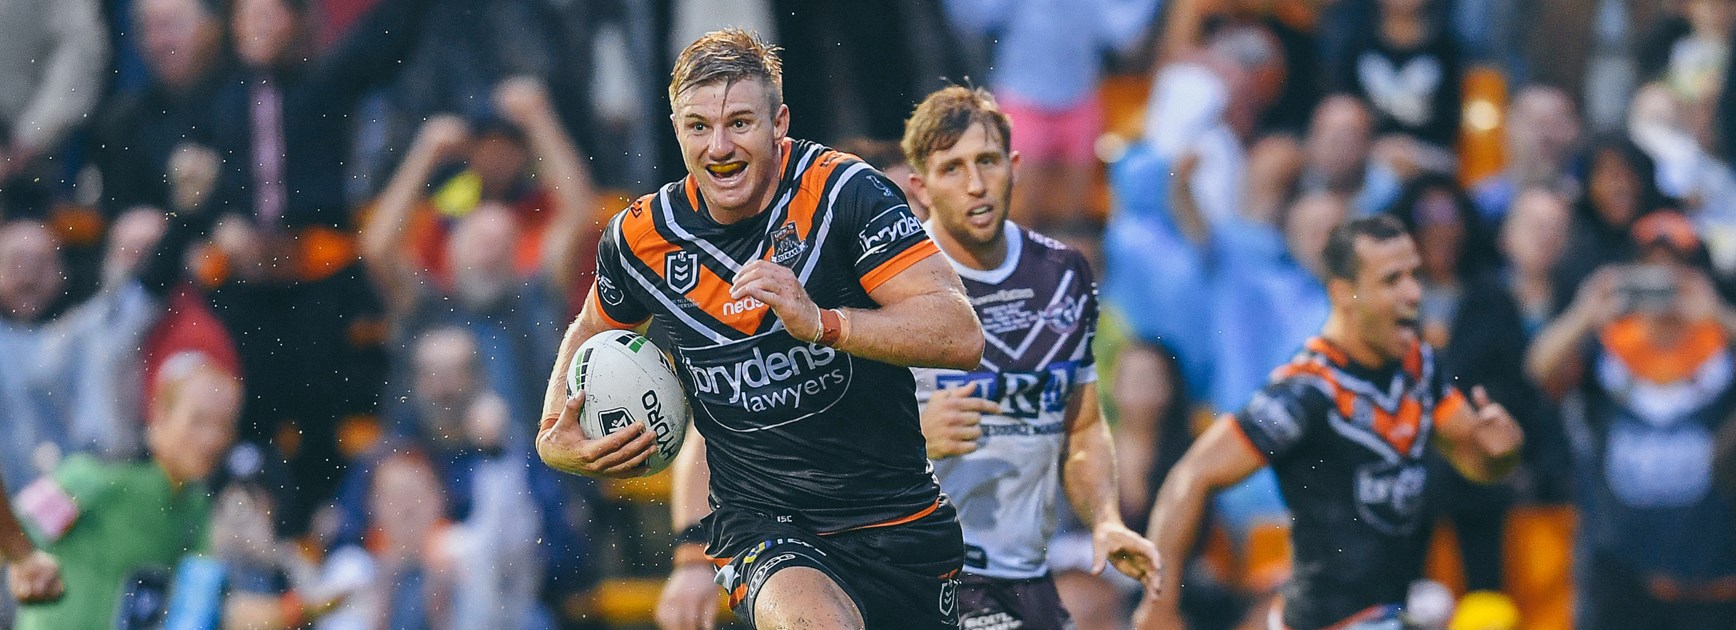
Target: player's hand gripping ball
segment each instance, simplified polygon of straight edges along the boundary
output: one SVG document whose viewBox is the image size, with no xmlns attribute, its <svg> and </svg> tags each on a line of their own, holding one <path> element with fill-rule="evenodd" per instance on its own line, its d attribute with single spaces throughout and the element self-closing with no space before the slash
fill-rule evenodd
<svg viewBox="0 0 1736 630">
<path fill-rule="evenodd" d="M 690 406 L 668 357 L 647 338 L 631 331 L 613 330 L 594 335 L 579 347 L 567 376 L 568 395 L 582 394 L 584 398 L 579 423 L 587 439 L 597 439 L 629 427 L 636 422 L 655 434 L 656 452 L 647 460 L 650 475 L 669 466 L 679 452 L 691 420 Z"/>
</svg>

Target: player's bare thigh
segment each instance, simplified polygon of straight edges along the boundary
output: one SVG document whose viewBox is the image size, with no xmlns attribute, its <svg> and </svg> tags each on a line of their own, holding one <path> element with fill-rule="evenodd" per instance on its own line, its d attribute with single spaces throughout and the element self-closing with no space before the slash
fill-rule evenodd
<svg viewBox="0 0 1736 630">
<path fill-rule="evenodd" d="M 753 616 L 757 630 L 796 630 L 817 629 L 860 630 L 866 627 L 862 615 L 847 593 L 823 572 L 809 567 L 791 567 L 774 573 L 762 586 L 754 603 Z"/>
</svg>

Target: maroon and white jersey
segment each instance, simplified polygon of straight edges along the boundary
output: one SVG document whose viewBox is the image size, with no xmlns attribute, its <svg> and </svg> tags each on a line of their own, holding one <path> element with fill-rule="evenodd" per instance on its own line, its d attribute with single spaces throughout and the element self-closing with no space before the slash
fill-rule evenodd
<svg viewBox="0 0 1736 630">
<path fill-rule="evenodd" d="M 933 462 L 942 487 L 958 508 L 966 543 L 965 572 L 999 578 L 1024 579 L 1047 574 L 1046 549 L 1057 522 L 1060 462 L 1066 431 L 1064 416 L 1071 396 L 1079 386 L 1096 380 L 1092 343 L 1098 310 L 1094 277 L 1083 255 L 1057 241 L 1006 222 L 1008 249 L 1006 260 L 996 270 L 977 270 L 953 262 L 984 329 L 985 347 L 982 363 L 973 371 L 915 368 L 918 400 L 925 405 L 935 390 L 975 383 L 975 395 L 1001 404 L 1001 413 L 983 416 L 981 448 L 970 454 Z"/>
</svg>

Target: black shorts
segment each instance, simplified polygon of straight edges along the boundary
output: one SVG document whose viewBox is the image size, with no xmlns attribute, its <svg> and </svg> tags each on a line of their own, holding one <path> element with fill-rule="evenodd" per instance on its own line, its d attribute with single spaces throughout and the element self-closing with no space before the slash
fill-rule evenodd
<svg viewBox="0 0 1736 630">
<path fill-rule="evenodd" d="M 703 521 L 712 540 L 707 553 L 722 563 L 716 579 L 730 597 L 730 605 L 738 618 L 750 624 L 759 588 L 777 571 L 793 567 L 810 567 L 825 573 L 851 597 L 870 629 L 958 628 L 958 576 L 963 564 L 963 538 L 954 507 L 944 497 L 927 514 L 908 522 L 823 535 L 767 515 L 743 509 L 718 508 Z"/>
<path fill-rule="evenodd" d="M 962 577 L 959 589 L 960 613 L 959 621 L 962 630 L 1072 630 L 1075 624 L 1063 606 L 1052 577 L 1047 575 L 1028 579 L 1003 579 L 966 574 Z"/>
</svg>

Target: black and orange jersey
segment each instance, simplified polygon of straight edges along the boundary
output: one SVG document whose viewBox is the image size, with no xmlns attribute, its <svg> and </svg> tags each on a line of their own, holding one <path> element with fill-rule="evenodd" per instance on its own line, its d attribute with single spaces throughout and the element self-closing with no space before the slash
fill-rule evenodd
<svg viewBox="0 0 1736 630">
<path fill-rule="evenodd" d="M 712 219 L 691 176 L 641 198 L 610 222 L 599 248 L 597 284 L 590 301 L 614 326 L 629 327 L 650 319 L 670 349 L 694 409 L 695 425 L 707 441 L 712 505 L 754 510 L 822 533 L 899 520 L 935 507 L 940 494 L 925 455 L 910 369 L 857 357 L 792 337 L 769 307 L 752 298 L 732 300 L 728 294 L 735 274 L 747 262 L 761 258 L 791 268 L 819 307 L 876 308 L 868 293 L 918 261 L 938 253 L 892 181 L 857 158 L 811 142 L 784 141 L 782 175 L 771 207 L 753 218 L 724 226 Z"/>
<path fill-rule="evenodd" d="M 1293 573 L 1283 592 L 1283 624 L 1299 630 L 1325 628 L 1372 607 L 1403 603 L 1410 583 L 1420 578 L 1430 521 L 1426 495 L 1429 482 L 1428 454 L 1434 431 L 1467 401 L 1437 370 L 1431 348 L 1416 343 L 1405 359 L 1378 370 L 1355 364 L 1339 349 L 1321 337 L 1310 339 L 1292 361 L 1273 372 L 1269 383 L 1232 417 L 1241 433 L 1272 467 L 1292 516 Z"/>
</svg>

